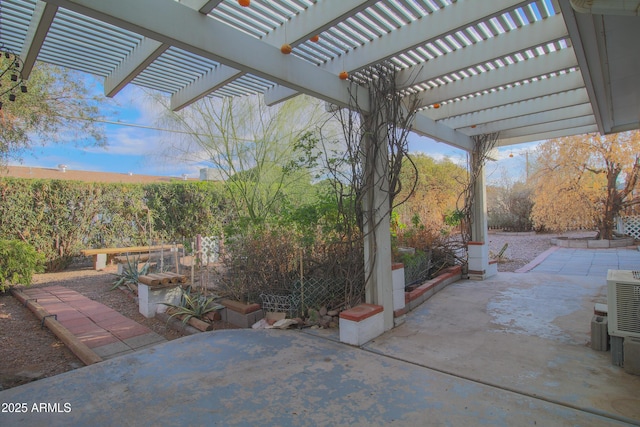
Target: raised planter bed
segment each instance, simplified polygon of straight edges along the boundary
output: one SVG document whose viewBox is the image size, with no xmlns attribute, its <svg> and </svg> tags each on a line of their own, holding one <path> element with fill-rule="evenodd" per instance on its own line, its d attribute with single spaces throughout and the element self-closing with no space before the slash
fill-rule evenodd
<svg viewBox="0 0 640 427">
<path fill-rule="evenodd" d="M 264 313 L 259 304 L 245 304 L 237 301 L 225 299 L 219 303 L 226 308 L 221 312 L 222 320 L 241 328 L 250 328 L 255 323 L 264 317 Z"/>
<path fill-rule="evenodd" d="M 423 283 L 422 285 L 415 287 L 407 292 L 405 292 L 405 308 L 398 310 L 394 310 L 394 317 L 399 317 L 411 311 L 435 294 L 450 284 L 461 279 L 461 266 L 454 266 L 443 270 L 440 275 Z"/>
<path fill-rule="evenodd" d="M 617 248 L 631 246 L 634 244 L 634 237 L 625 237 L 614 239 L 601 239 L 579 238 L 557 237 L 551 239 L 551 244 L 559 247 L 570 248 L 586 248 L 590 249 Z"/>
</svg>

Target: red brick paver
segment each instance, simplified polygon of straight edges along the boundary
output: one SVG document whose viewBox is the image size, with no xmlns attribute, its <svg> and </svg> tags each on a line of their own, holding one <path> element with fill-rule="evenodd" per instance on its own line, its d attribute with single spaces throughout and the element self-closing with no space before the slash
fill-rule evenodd
<svg viewBox="0 0 640 427">
<path fill-rule="evenodd" d="M 59 323 L 86 345 L 104 358 L 108 358 L 161 342 L 166 340 L 145 326 L 141 325 L 107 306 L 92 300 L 77 292 L 61 286 L 53 286 L 45 288 L 28 289 L 23 292 L 28 298 L 36 300 L 39 305 L 51 315 L 55 315 Z M 132 338 L 141 336 L 145 339 L 129 340 Z"/>
</svg>

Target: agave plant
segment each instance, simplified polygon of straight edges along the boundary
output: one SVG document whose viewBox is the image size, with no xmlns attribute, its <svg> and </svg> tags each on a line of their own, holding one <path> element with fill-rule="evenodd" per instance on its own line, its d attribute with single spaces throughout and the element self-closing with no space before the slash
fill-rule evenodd
<svg viewBox="0 0 640 427">
<path fill-rule="evenodd" d="M 139 264 L 139 257 L 135 257 L 132 261 L 127 254 L 127 263 L 124 267 L 122 273 L 118 275 L 118 279 L 113 282 L 112 290 L 117 288 L 122 285 L 126 285 L 130 290 L 133 290 L 131 285 L 137 284 L 139 277 L 148 274 L 149 268 L 149 263 L 147 262 L 144 263 L 140 269 Z"/>
<path fill-rule="evenodd" d="M 190 288 L 182 289 L 181 301 L 180 304 L 161 303 L 173 309 L 173 313 L 171 314 L 170 318 L 177 316 L 182 316 L 182 320 L 185 325 L 192 318 L 202 319 L 206 314 L 222 308 L 224 307 L 213 302 L 219 297 L 216 294 L 209 297 L 196 293 L 192 294 Z"/>
</svg>

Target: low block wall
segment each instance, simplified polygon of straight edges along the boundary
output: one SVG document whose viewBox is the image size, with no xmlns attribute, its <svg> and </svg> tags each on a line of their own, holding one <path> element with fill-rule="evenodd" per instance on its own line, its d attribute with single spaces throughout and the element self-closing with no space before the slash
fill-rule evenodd
<svg viewBox="0 0 640 427">
<path fill-rule="evenodd" d="M 378 305 L 368 304 L 361 304 L 357 306 L 341 312 L 339 321 L 340 337 L 340 341 L 352 345 L 360 346 L 384 333 L 384 326 L 383 307 Z"/>
<path fill-rule="evenodd" d="M 165 303 L 174 304 L 179 304 L 182 293 L 182 291 L 179 285 L 173 284 L 161 286 L 151 286 L 138 282 L 138 297 L 139 311 L 144 317 L 151 318 L 155 316 L 158 309 L 158 305 Z"/>
<path fill-rule="evenodd" d="M 225 308 L 221 313 L 222 320 L 236 326 L 243 328 L 249 328 L 264 317 L 264 313 L 259 304 L 246 304 L 232 300 L 224 300 L 220 302 Z"/>
<path fill-rule="evenodd" d="M 617 239 L 607 240 L 609 239 L 575 239 L 558 237 L 560 238 L 551 238 L 551 244 L 559 247 L 570 248 L 596 249 L 617 248 L 631 246 L 634 244 L 634 237 L 628 237 Z"/>
<path fill-rule="evenodd" d="M 435 278 L 425 282 L 420 286 L 409 292 L 405 292 L 405 307 L 402 309 L 394 311 L 394 317 L 400 317 L 413 310 L 436 293 L 443 289 L 450 284 L 455 282 L 461 279 L 461 266 L 454 266 L 446 269 L 438 276 Z"/>
</svg>

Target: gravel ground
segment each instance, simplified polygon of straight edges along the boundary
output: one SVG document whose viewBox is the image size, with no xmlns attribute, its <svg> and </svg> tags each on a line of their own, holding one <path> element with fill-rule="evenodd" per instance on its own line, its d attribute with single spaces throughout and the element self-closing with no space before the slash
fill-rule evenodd
<svg viewBox="0 0 640 427">
<path fill-rule="evenodd" d="M 41 328 L 40 323 L 32 313 L 9 294 L 0 294 L 0 374 L 0 390 L 81 367 L 84 365 L 46 328 Z M 98 272 L 93 270 L 89 264 L 79 264 L 62 272 L 35 275 L 32 286 L 39 287 L 58 285 L 65 286 L 114 309 L 151 329 L 169 340 L 180 337 L 180 334 L 167 327 L 165 323 L 155 319 L 145 319 L 138 311 L 137 304 L 124 292 L 110 290 L 115 277 L 112 270 Z M 493 258 L 508 243 L 507 248 L 497 269 L 502 272 L 512 272 L 525 265 L 550 248 L 550 239 L 555 236 L 550 234 L 530 235 L 517 235 L 513 233 L 489 233 L 489 248 Z M 583 237 L 592 233 L 572 233 L 570 237 Z"/>
<path fill-rule="evenodd" d="M 499 261 L 498 266 L 498 272 L 512 272 L 522 267 L 550 248 L 550 241 L 553 236 L 547 234 L 537 235 L 514 235 L 514 233 L 489 233 L 489 244 L 490 258 L 494 259 L 506 243 L 507 247 Z"/>
<path fill-rule="evenodd" d="M 539 255 L 547 250 L 551 247 L 551 239 L 559 235 L 555 234 L 544 233 L 540 234 L 530 233 L 519 233 L 489 232 L 489 242 L 490 258 L 494 258 L 506 244 L 508 245 L 503 255 L 498 264 L 498 272 L 513 272 L 529 263 Z M 572 232 L 561 235 L 574 238 L 593 237 L 597 233 L 591 232 Z"/>
</svg>

